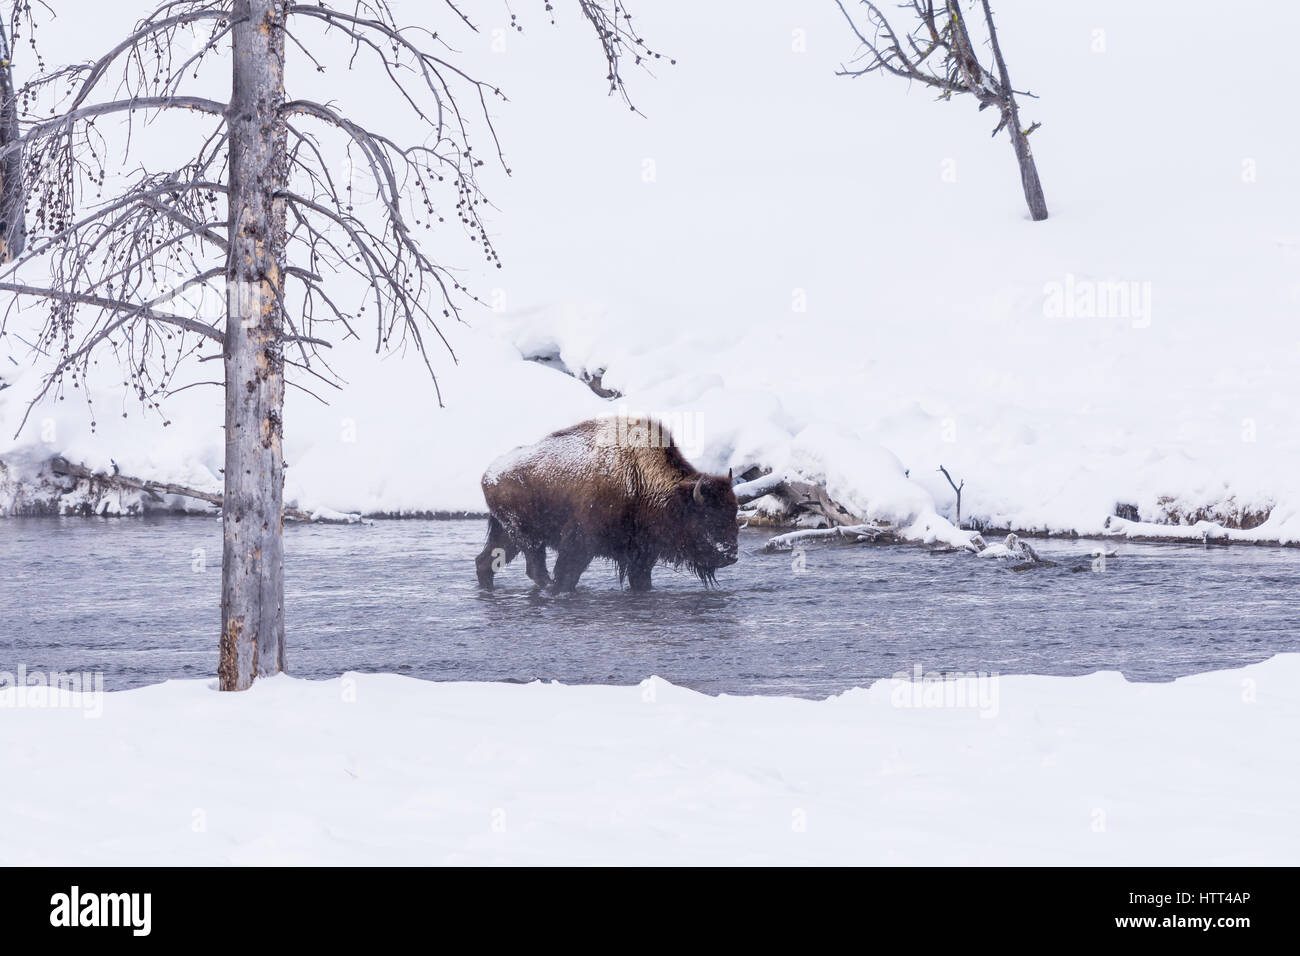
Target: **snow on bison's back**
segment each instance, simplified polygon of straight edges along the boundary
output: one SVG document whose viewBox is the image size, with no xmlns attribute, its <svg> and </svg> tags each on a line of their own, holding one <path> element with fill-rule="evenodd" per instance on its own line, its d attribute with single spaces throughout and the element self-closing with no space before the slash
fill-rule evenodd
<svg viewBox="0 0 1300 956">
<path fill-rule="evenodd" d="M 737 561 L 737 504 L 729 476 L 701 474 L 686 461 L 666 429 L 653 420 L 612 418 L 587 421 L 553 433 L 534 444 L 518 448 L 495 461 L 483 476 L 482 486 L 489 513 L 488 540 L 476 563 L 479 584 L 490 588 L 495 573 L 522 551 L 528 575 L 537 586 L 571 591 L 594 556 L 612 559 L 633 590 L 651 587 L 651 570 L 657 562 L 687 567 L 709 585 L 718 569 Z M 557 550 L 553 580 L 546 567 L 546 548 Z"/>
</svg>

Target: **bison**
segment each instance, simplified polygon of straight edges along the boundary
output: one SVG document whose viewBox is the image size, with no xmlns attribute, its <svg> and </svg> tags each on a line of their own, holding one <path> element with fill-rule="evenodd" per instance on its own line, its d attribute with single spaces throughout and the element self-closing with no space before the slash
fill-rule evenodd
<svg viewBox="0 0 1300 956">
<path fill-rule="evenodd" d="M 652 568 L 660 562 L 689 568 L 707 586 L 714 584 L 717 569 L 737 562 L 737 503 L 730 476 L 701 474 L 688 463 L 666 429 L 654 420 L 621 418 L 594 419 L 554 432 L 532 445 L 520 447 L 496 460 L 485 472 L 481 483 L 489 513 L 487 543 L 476 559 L 478 582 L 489 589 L 495 573 L 522 551 L 527 574 L 537 587 L 571 592 L 593 557 L 606 557 L 616 564 L 621 586 L 625 578 L 633 590 L 650 590 Z M 546 548 L 557 550 L 553 580 L 546 567 Z"/>
</svg>

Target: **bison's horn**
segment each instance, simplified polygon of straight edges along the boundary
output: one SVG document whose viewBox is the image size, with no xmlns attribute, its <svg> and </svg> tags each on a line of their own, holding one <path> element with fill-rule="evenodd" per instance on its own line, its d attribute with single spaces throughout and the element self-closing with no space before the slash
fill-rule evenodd
<svg viewBox="0 0 1300 956">
<path fill-rule="evenodd" d="M 733 472 L 731 468 L 729 468 L 727 479 L 729 484 L 731 484 L 733 480 Z"/>
<path fill-rule="evenodd" d="M 694 501 L 698 504 L 704 504 L 704 500 L 702 492 L 703 476 L 695 483 L 693 490 L 693 495 Z"/>
</svg>

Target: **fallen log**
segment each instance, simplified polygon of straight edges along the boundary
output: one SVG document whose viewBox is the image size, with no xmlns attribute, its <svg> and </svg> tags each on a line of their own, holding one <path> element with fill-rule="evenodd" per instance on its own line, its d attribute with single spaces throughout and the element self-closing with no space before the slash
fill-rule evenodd
<svg viewBox="0 0 1300 956">
<path fill-rule="evenodd" d="M 893 543 L 898 539 L 893 529 L 875 525 L 859 524 L 850 526 L 839 526 L 828 529 L 809 529 L 791 532 L 773 537 L 760 549 L 760 553 L 781 553 L 791 551 L 804 544 L 814 543 L 818 545 L 853 545 L 862 544 Z"/>
<path fill-rule="evenodd" d="M 784 473 L 772 472 L 752 480 L 739 483 L 733 486 L 733 491 L 736 496 L 738 504 L 742 506 L 777 490 L 785 481 Z"/>
<path fill-rule="evenodd" d="M 863 519 L 833 500 L 822 485 L 792 477 L 780 472 L 773 472 L 733 486 L 733 490 L 742 509 L 741 518 L 760 524 L 829 528 L 860 525 Z M 752 504 L 756 506 L 744 511 L 745 506 Z M 770 503 L 759 500 L 771 497 Z"/>
<path fill-rule="evenodd" d="M 60 456 L 50 459 L 50 470 L 55 475 L 97 482 L 112 488 L 141 491 L 150 496 L 151 500 L 160 503 L 164 500 L 162 496 L 168 494 L 201 500 L 220 508 L 223 503 L 223 495 L 216 492 L 205 491 L 176 483 L 149 481 L 118 473 L 96 472 L 81 464 L 73 463 Z M 360 515 L 309 513 L 296 508 L 286 507 L 282 513 L 286 519 L 308 522 L 327 523 L 357 523 L 360 519 Z"/>
</svg>

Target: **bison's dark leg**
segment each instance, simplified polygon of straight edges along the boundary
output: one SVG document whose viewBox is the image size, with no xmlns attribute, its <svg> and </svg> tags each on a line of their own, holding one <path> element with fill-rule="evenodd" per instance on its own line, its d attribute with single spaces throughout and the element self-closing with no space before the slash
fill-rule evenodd
<svg viewBox="0 0 1300 956">
<path fill-rule="evenodd" d="M 545 546 L 523 549 L 526 562 L 526 572 L 529 578 L 539 587 L 544 588 L 549 586 L 552 582 L 546 566 L 546 551 Z"/>
<path fill-rule="evenodd" d="M 476 568 L 479 585 L 486 588 L 492 588 L 494 573 L 502 568 L 517 555 L 519 549 L 510 540 L 500 522 L 494 517 L 490 516 L 488 520 L 488 535 L 486 544 L 476 559 Z"/>
<path fill-rule="evenodd" d="M 552 587 L 555 592 L 565 592 L 574 590 L 579 578 L 594 556 L 589 544 L 579 531 L 566 529 L 561 537 L 554 569 L 554 581 Z"/>
<path fill-rule="evenodd" d="M 565 592 L 574 590 L 581 575 L 592 560 L 593 555 L 584 552 L 560 550 L 555 565 L 555 576 L 552 588 L 557 592 Z"/>
<path fill-rule="evenodd" d="M 654 562 L 643 557 L 638 556 L 629 561 L 628 568 L 628 580 L 630 589 L 634 591 L 647 591 L 652 589 L 651 574 Z"/>
</svg>

